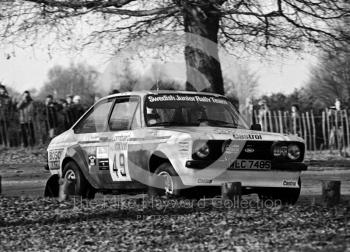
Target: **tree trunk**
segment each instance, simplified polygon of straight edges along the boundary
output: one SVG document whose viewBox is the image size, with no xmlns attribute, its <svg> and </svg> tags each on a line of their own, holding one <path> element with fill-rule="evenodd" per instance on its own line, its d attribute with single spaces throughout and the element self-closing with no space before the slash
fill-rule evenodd
<svg viewBox="0 0 350 252">
<path fill-rule="evenodd" d="M 187 77 L 186 90 L 208 91 L 220 94 L 224 94 L 224 88 L 221 68 L 218 51 L 218 35 L 220 19 L 219 13 L 215 11 L 214 7 L 210 5 L 200 7 L 198 6 L 187 5 L 185 9 L 184 18 L 184 24 L 186 36 L 185 55 Z"/>
</svg>

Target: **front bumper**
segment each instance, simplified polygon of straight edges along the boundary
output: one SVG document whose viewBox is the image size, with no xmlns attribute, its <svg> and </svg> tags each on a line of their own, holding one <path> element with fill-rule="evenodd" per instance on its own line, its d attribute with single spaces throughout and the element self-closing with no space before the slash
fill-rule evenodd
<svg viewBox="0 0 350 252">
<path fill-rule="evenodd" d="M 219 167 L 217 168 L 229 167 L 229 163 L 226 161 L 221 161 L 219 160 L 214 162 L 209 160 L 210 161 L 204 160 L 189 160 L 188 162 L 187 160 L 185 165 L 187 168 L 196 169 L 204 169 L 209 167 L 212 168 Z M 282 163 L 278 162 L 272 162 L 271 165 L 271 170 L 288 171 L 306 171 L 307 169 L 307 165 L 303 163 L 297 162 L 286 162 Z M 239 169 L 229 169 L 227 170 L 233 171 Z M 244 169 L 245 171 L 249 171 L 253 169 Z M 258 171 L 260 170 L 258 169 L 254 169 L 254 171 Z M 259 171 L 267 171 L 264 169 Z"/>
</svg>

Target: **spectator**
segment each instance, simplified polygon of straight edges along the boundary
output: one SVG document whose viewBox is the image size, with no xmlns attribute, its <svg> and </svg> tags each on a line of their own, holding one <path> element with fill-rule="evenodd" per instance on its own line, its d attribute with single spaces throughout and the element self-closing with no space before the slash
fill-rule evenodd
<svg viewBox="0 0 350 252">
<path fill-rule="evenodd" d="M 267 131 L 268 129 L 268 124 L 267 115 L 269 111 L 265 100 L 261 100 L 259 103 L 258 118 L 258 122 L 262 127 L 263 131 Z"/>
<path fill-rule="evenodd" d="M 9 117 L 11 106 L 11 100 L 4 85 L 0 84 L 0 144 L 7 146 L 9 145 L 8 126 L 9 124 Z"/>
<path fill-rule="evenodd" d="M 73 125 L 75 121 L 73 111 L 73 104 L 74 106 L 73 99 L 73 95 L 70 95 L 70 94 L 66 96 L 66 99 L 67 105 L 68 106 L 64 107 L 64 112 L 66 119 L 65 130 L 67 130 Z"/>
<path fill-rule="evenodd" d="M 70 115 L 71 112 L 67 102 L 65 99 L 60 99 L 59 104 L 60 102 L 61 108 L 60 113 L 63 120 L 63 128 L 65 131 L 68 130 L 71 126 L 72 125 L 71 121 L 72 119 Z"/>
<path fill-rule="evenodd" d="M 53 97 L 52 95 L 47 95 L 45 102 L 45 108 L 46 114 L 45 112 L 46 118 L 46 124 L 48 131 L 50 141 L 55 136 L 58 126 L 58 117 L 57 112 L 58 108 L 56 103 L 54 102 Z"/>
<path fill-rule="evenodd" d="M 70 94 L 66 96 L 67 105 L 69 106 L 73 105 L 73 95 Z"/>
<path fill-rule="evenodd" d="M 19 121 L 21 126 L 22 138 L 23 143 L 24 147 L 27 147 L 29 143 L 30 146 L 34 146 L 35 142 L 34 127 L 33 128 L 34 112 L 33 99 L 31 98 L 30 93 L 29 91 L 25 91 L 22 96 L 22 98 L 17 105 L 17 109 L 19 110 Z"/>
<path fill-rule="evenodd" d="M 84 114 L 85 110 L 81 103 L 81 97 L 79 95 L 75 95 L 73 99 L 73 105 L 71 107 L 72 112 L 73 116 L 73 123 L 74 123 Z"/>
<path fill-rule="evenodd" d="M 293 104 L 291 107 L 291 113 L 289 127 L 289 132 L 292 134 L 299 136 L 301 136 L 301 122 L 300 118 L 299 107 L 297 104 Z"/>
<path fill-rule="evenodd" d="M 338 149 L 341 156 L 346 154 L 346 153 L 342 151 L 344 146 L 344 135 L 343 124 L 342 122 L 344 118 L 343 119 L 343 114 L 341 108 L 341 103 L 338 97 L 335 101 L 335 106 L 331 107 L 329 111 L 330 119 L 330 126 L 331 128 L 329 138 L 330 152 L 332 153 L 333 149 L 337 148 Z"/>
</svg>

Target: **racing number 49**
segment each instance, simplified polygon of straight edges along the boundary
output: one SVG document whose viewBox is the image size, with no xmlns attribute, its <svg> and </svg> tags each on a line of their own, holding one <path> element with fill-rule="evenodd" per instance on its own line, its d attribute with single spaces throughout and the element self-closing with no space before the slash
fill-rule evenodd
<svg viewBox="0 0 350 252">
<path fill-rule="evenodd" d="M 119 158 L 119 161 L 117 165 L 116 155 L 115 154 L 114 161 L 114 165 L 113 169 L 117 176 L 118 176 L 118 166 L 119 166 L 120 173 L 122 176 L 126 176 L 125 163 L 125 157 L 124 153 L 121 153 L 120 152 L 118 160 Z"/>
</svg>

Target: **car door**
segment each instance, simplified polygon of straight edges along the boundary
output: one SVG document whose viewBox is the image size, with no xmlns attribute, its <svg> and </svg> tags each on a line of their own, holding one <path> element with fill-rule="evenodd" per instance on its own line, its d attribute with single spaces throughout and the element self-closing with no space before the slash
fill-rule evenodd
<svg viewBox="0 0 350 252">
<path fill-rule="evenodd" d="M 118 97 L 116 100 L 112 110 L 108 124 L 109 132 L 109 138 L 113 140 L 109 144 L 109 158 L 111 163 L 110 170 L 110 175 L 113 183 L 131 181 L 131 175 L 129 165 L 130 139 L 134 137 L 134 131 L 141 127 L 140 105 L 141 107 L 140 97 L 136 96 L 126 96 L 124 97 Z"/>
<path fill-rule="evenodd" d="M 82 155 L 85 159 L 88 165 L 88 174 L 96 181 L 100 188 L 104 188 L 104 185 L 111 183 L 111 179 L 109 175 L 109 169 L 110 165 L 109 156 L 109 151 L 110 133 L 108 130 L 108 119 L 115 100 L 115 98 L 109 98 L 101 101 L 94 106 L 74 128 L 75 135 L 77 140 L 79 151 L 82 151 Z"/>
</svg>

